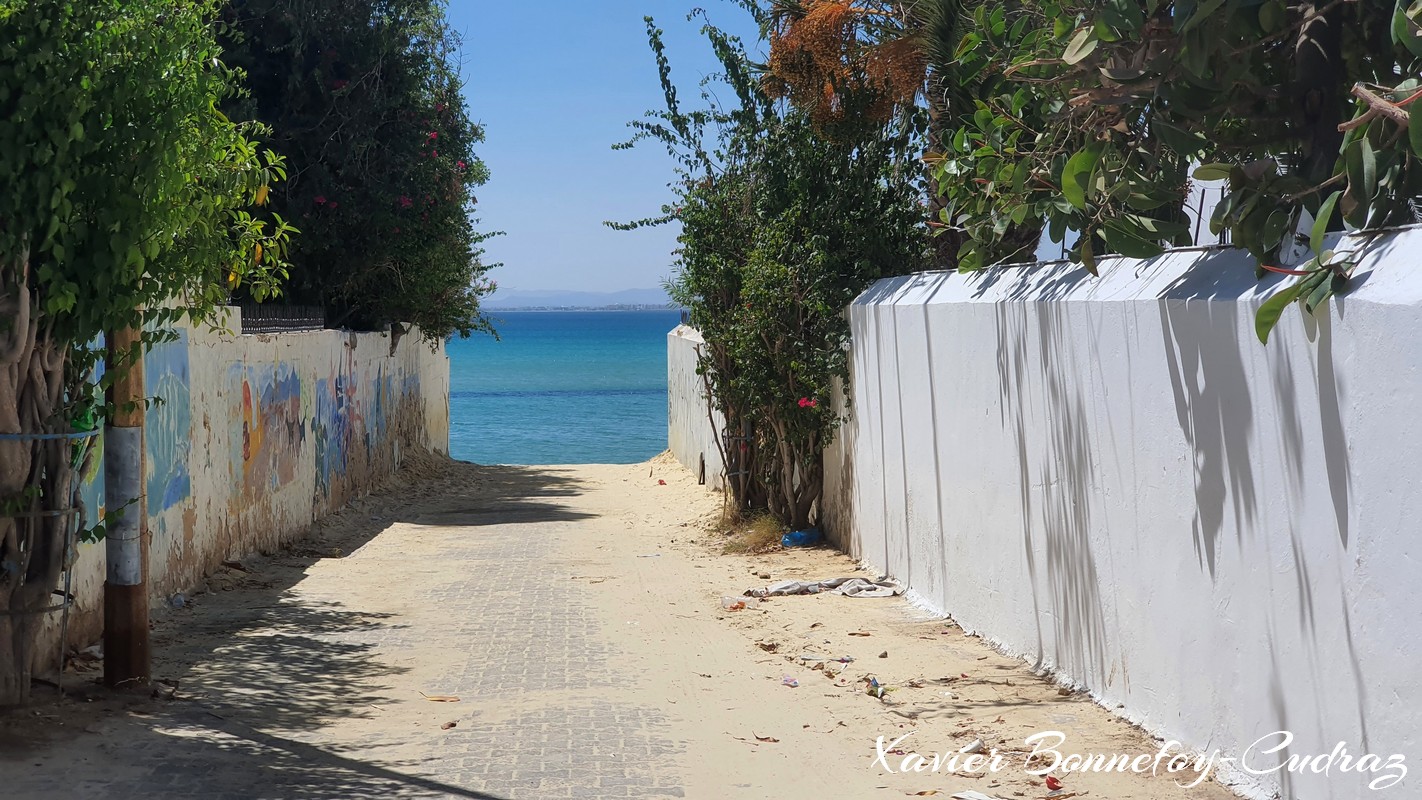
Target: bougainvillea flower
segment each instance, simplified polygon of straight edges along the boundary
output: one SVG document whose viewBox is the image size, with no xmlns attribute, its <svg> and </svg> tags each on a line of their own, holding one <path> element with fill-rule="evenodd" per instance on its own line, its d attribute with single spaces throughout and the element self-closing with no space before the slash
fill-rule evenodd
<svg viewBox="0 0 1422 800">
<path fill-rule="evenodd" d="M 398 201 L 401 208 L 407 209 L 412 207 L 413 201 L 407 196 L 401 195 Z"/>
<path fill-rule="evenodd" d="M 428 135 L 428 140 L 438 140 L 438 132 L 431 131 Z"/>
<path fill-rule="evenodd" d="M 322 205 L 326 204 L 327 200 L 324 195 L 318 195 L 314 197 L 314 202 L 318 205 Z"/>
</svg>

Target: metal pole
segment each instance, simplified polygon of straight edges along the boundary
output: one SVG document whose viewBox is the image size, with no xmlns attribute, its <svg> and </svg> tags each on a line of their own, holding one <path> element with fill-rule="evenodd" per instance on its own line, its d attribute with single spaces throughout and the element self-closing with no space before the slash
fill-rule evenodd
<svg viewBox="0 0 1422 800">
<path fill-rule="evenodd" d="M 150 652 L 146 579 L 147 514 L 144 481 L 144 374 L 139 330 L 129 328 L 108 334 L 109 368 L 119 365 L 121 372 L 109 390 L 114 412 L 106 431 L 105 452 L 105 484 L 106 506 L 110 513 L 122 512 L 107 525 L 104 650 L 104 682 L 112 687 L 146 684 L 150 676 Z"/>
</svg>

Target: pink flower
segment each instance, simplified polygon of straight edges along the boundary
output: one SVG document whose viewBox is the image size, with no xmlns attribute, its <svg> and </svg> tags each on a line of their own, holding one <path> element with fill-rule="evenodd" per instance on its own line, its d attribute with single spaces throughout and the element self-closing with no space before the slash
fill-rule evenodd
<svg viewBox="0 0 1422 800">
<path fill-rule="evenodd" d="M 431 132 L 427 135 L 429 140 L 438 140 L 438 132 Z"/>
<path fill-rule="evenodd" d="M 437 158 L 438 158 L 438 154 L 436 150 L 431 152 L 432 157 Z"/>
<path fill-rule="evenodd" d="M 463 170 L 466 168 L 466 164 L 463 160 L 459 160 L 456 165 L 459 170 Z"/>
<path fill-rule="evenodd" d="M 812 408 L 817 407 L 817 401 L 813 399 L 803 397 L 799 399 L 798 403 L 801 408 Z"/>
<path fill-rule="evenodd" d="M 402 195 L 398 201 L 401 208 L 407 209 L 412 207 L 413 201 L 407 196 Z"/>
<path fill-rule="evenodd" d="M 314 202 L 318 205 L 325 205 L 327 201 L 326 197 L 323 195 L 318 195 L 314 197 Z"/>
</svg>

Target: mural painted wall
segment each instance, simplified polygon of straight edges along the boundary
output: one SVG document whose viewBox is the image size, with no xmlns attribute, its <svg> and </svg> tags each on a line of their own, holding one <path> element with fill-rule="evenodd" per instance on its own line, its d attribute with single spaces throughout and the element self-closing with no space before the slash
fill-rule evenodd
<svg viewBox="0 0 1422 800">
<path fill-rule="evenodd" d="M 392 356 L 388 334 L 324 331 L 261 335 L 224 335 L 211 330 L 181 328 L 175 340 L 156 346 L 144 359 L 146 393 L 155 400 L 146 414 L 146 511 L 149 516 L 149 582 L 151 603 L 162 603 L 175 592 L 190 591 L 224 560 L 275 550 L 302 533 L 314 521 L 393 478 L 404 452 L 448 450 L 448 361 L 442 346 L 433 351 L 415 336 L 406 336 Z M 103 545 L 81 545 L 75 571 L 75 604 L 70 619 L 70 644 L 84 646 L 102 635 Z M 102 457 L 85 474 L 84 494 L 91 524 L 103 515 Z M 57 655 L 57 624 L 52 647 L 40 648 L 43 659 Z M 241 330 L 234 314 L 227 327 Z"/>
</svg>

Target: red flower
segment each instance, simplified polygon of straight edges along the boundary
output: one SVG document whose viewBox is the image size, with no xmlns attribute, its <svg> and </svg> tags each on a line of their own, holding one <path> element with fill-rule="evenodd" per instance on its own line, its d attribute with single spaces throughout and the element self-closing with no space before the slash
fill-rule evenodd
<svg viewBox="0 0 1422 800">
<path fill-rule="evenodd" d="M 438 132 L 431 132 L 427 135 L 429 140 L 438 140 Z"/>
<path fill-rule="evenodd" d="M 401 208 L 407 209 L 412 207 L 413 201 L 407 196 L 402 195 L 398 201 Z"/>
<path fill-rule="evenodd" d="M 438 155 L 437 151 L 432 151 L 431 156 L 438 159 Z"/>
<path fill-rule="evenodd" d="M 326 197 L 323 195 L 318 195 L 314 197 L 314 202 L 318 205 L 325 205 L 327 201 Z"/>
<path fill-rule="evenodd" d="M 466 164 L 463 160 L 459 160 L 456 165 L 459 170 L 463 170 L 466 168 Z"/>
<path fill-rule="evenodd" d="M 801 408 L 812 408 L 817 407 L 817 400 L 804 397 L 799 399 L 798 403 Z"/>
</svg>

